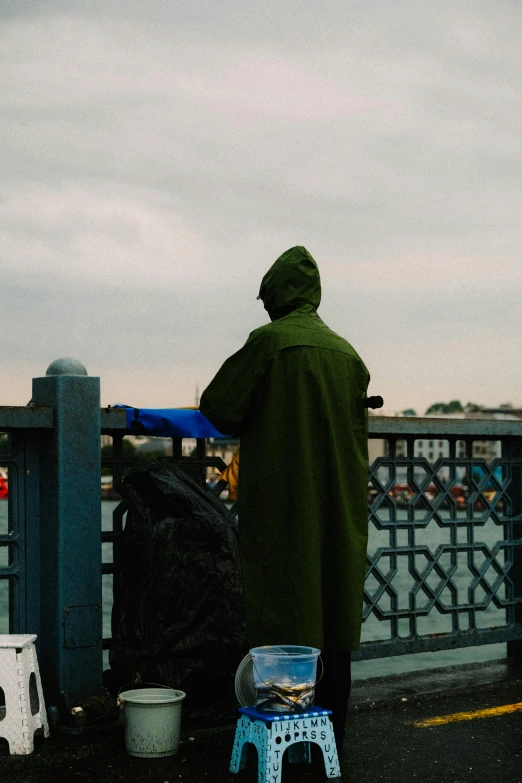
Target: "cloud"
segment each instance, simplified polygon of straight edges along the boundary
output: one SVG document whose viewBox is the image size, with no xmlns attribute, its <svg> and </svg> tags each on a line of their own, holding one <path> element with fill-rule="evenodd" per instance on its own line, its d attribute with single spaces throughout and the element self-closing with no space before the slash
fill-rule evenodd
<svg viewBox="0 0 522 783">
<path fill-rule="evenodd" d="M 68 280 L 88 279 L 91 283 L 106 284 L 110 274 L 115 284 L 161 288 L 169 282 L 181 286 L 194 282 L 194 267 L 210 281 L 212 269 L 210 248 L 195 232 L 186 226 L 173 201 L 155 192 L 113 186 L 99 181 L 80 184 L 65 183 L 53 187 L 33 182 L 21 182 L 11 188 L 0 208 L 0 233 L 5 254 L 5 266 L 14 270 L 23 268 L 25 273 L 41 269 L 58 272 Z"/>
<path fill-rule="evenodd" d="M 516 293 L 520 286 L 520 174 L 522 155 L 520 9 L 509 1 L 479 8 L 473 3 L 353 3 L 136 3 L 18 2 L 0 16 L 0 135 L 3 153 L 3 179 L 0 193 L 1 303 L 4 324 L 2 383 L 11 404 L 20 387 L 11 383 L 9 373 L 34 372 L 40 358 L 72 353 L 105 373 L 117 366 L 118 377 L 151 395 L 149 404 L 165 404 L 167 388 L 191 395 L 195 379 L 209 379 L 218 365 L 265 316 L 254 302 L 261 276 L 277 255 L 293 244 L 305 244 L 319 260 L 325 289 L 321 313 L 336 330 L 353 338 L 377 378 L 385 367 L 381 389 L 388 388 L 397 408 L 441 398 L 449 378 L 466 379 L 470 399 L 490 389 L 488 403 L 515 396 L 522 380 L 519 370 L 490 373 L 484 386 L 484 350 L 504 345 L 503 363 L 516 351 Z M 415 354 L 414 366 L 390 357 Z M 148 380 L 168 374 L 170 387 Z M 450 371 L 434 372 L 446 360 Z"/>
</svg>

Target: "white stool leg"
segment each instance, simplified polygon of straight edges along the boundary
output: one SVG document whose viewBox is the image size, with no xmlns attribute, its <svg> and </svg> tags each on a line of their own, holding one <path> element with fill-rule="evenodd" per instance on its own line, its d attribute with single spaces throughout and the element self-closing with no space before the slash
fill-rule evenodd
<svg viewBox="0 0 522 783">
<path fill-rule="evenodd" d="M 44 737 L 48 738 L 50 733 L 48 723 L 39 669 L 35 646 L 33 644 L 28 648 L 30 655 L 30 664 L 31 670 L 34 674 L 35 678 L 35 682 L 39 705 L 39 712 L 33 716 L 34 729 L 42 728 L 43 730 Z M 30 696 L 29 687 L 28 689 L 29 694 Z"/>
<path fill-rule="evenodd" d="M 265 724 L 256 721 L 256 729 L 252 736 L 258 752 L 258 783 L 281 783 L 282 760 L 283 752 L 278 746 L 277 749 L 273 740 L 272 733 Z"/>
<path fill-rule="evenodd" d="M 266 778 L 269 783 L 280 783 L 282 776 L 282 767 L 285 748 L 283 743 L 281 734 L 275 734 L 274 730 L 275 724 L 273 724 L 270 731 L 267 730 L 267 744 L 266 755 L 267 761 Z M 279 744 L 277 741 L 279 738 Z"/>
<path fill-rule="evenodd" d="M 28 747 L 30 748 L 29 753 L 33 751 L 34 747 L 34 723 L 31 705 L 30 692 L 30 677 L 32 670 L 32 657 L 30 651 L 30 646 L 23 647 L 20 654 L 17 654 L 17 662 L 20 666 L 21 675 L 23 684 L 23 705 L 22 710 L 23 716 L 22 723 L 24 728 L 23 735 Z"/>
<path fill-rule="evenodd" d="M 268 760 L 266 754 L 261 751 L 256 742 L 256 746 L 258 754 L 258 783 L 268 783 L 271 779 L 269 776 L 269 767 Z"/>
<path fill-rule="evenodd" d="M 323 757 L 325 766 L 326 778 L 339 778 L 341 773 L 332 723 L 329 719 L 324 731 L 325 739 L 322 739 L 322 735 L 319 743 L 323 752 Z"/>
<path fill-rule="evenodd" d="M 242 717 L 237 722 L 231 761 L 229 771 L 235 774 L 245 767 L 248 749 L 248 744 L 250 741 L 250 726 L 251 722 L 248 718 Z"/>
<path fill-rule="evenodd" d="M 27 710 L 27 696 L 25 688 L 25 677 L 22 653 L 17 653 L 13 647 L 1 649 L 0 654 L 2 662 L 2 686 L 4 691 L 6 712 L 4 720 L 0 724 L 0 735 L 8 740 L 10 754 L 17 755 L 26 755 L 31 753 L 33 749 L 33 736 L 29 729 Z"/>
<path fill-rule="evenodd" d="M 265 722 L 242 717 L 237 725 L 230 771 L 235 773 L 244 767 L 246 759 L 247 743 L 251 742 L 256 748 L 258 761 L 258 783 L 281 783 L 281 771 L 282 757 L 284 750 L 278 747 L 273 740 L 272 735 Z"/>
<path fill-rule="evenodd" d="M 0 736 L 8 740 L 10 755 L 28 755 L 34 750 L 34 731 L 42 727 L 45 737 L 49 736 L 49 731 L 36 653 L 34 645 L 36 634 L 2 634 L 0 638 L 0 684 L 5 696 L 5 714 L 0 724 Z M 38 708 L 34 699 L 38 695 Z M 34 698 L 31 705 L 31 691 Z"/>
</svg>

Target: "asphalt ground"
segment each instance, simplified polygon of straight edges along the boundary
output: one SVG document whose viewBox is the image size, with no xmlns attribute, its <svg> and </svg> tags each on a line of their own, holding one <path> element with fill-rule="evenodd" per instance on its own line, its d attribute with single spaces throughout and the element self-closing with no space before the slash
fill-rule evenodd
<svg viewBox="0 0 522 783">
<path fill-rule="evenodd" d="M 522 674 L 494 665 L 472 667 L 458 667 L 408 676 L 367 681 L 356 685 L 349 714 L 342 772 L 342 781 L 405 783 L 522 783 Z M 122 728 L 90 735 L 73 735 L 54 732 L 47 741 L 37 736 L 34 753 L 29 756 L 9 756 L 6 744 L 0 744 L 0 781 L 8 783 L 47 783 L 58 781 L 69 783 L 134 783 L 150 781 L 156 783 L 257 783 L 256 751 L 250 749 L 246 768 L 238 776 L 228 772 L 235 726 L 230 724 L 213 728 L 183 731 L 180 749 L 176 756 L 157 759 L 137 759 L 126 755 Z M 282 782 L 325 780 L 319 754 L 314 754 L 311 765 L 283 765 Z M 439 717 L 456 716 L 450 723 L 420 727 L 414 724 Z M 508 709 L 486 717 L 478 716 L 493 708 Z"/>
</svg>

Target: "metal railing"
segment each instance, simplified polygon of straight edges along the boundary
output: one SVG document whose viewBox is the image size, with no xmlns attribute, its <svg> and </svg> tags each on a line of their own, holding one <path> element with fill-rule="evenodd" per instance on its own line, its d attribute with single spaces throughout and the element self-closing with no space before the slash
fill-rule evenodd
<svg viewBox="0 0 522 783">
<path fill-rule="evenodd" d="M 0 626 L 2 633 L 14 632 L 31 627 L 37 634 L 40 630 L 39 590 L 32 588 L 34 584 L 38 585 L 40 580 L 39 538 L 40 534 L 39 520 L 40 508 L 38 452 L 33 438 L 27 431 L 38 432 L 43 428 L 51 426 L 52 412 L 35 409 L 28 409 L 24 414 L 24 429 L 16 429 L 2 437 L 0 444 L 0 466 L 5 469 L 6 477 L 4 485 L 9 494 L 0 502 L 3 506 L 0 521 Z M 3 414 L 1 429 L 5 429 L 7 424 L 13 423 L 12 418 Z"/>
<path fill-rule="evenodd" d="M 388 418 L 370 416 L 369 438 L 380 443 L 380 454 L 372 462 L 369 480 L 369 512 L 370 530 L 364 604 L 363 645 L 354 658 L 370 658 L 499 642 L 507 643 L 509 655 L 522 657 L 522 420 Z M 123 439 L 128 432 L 124 410 L 99 409 L 99 380 L 76 374 L 51 375 L 33 381 L 33 405 L 0 409 L 0 432 L 9 433 L 0 445 L 0 466 L 8 469 L 9 493 L 0 510 L 0 620 L 3 632 L 33 632 L 39 635 L 41 667 L 52 701 L 80 689 L 87 691 L 101 682 L 102 642 L 102 597 L 100 571 L 107 580 L 117 568 L 126 507 L 122 477 L 137 463 L 123 449 Z M 114 487 L 123 496 L 113 512 L 111 529 L 102 530 L 102 545 L 113 554 L 101 565 L 100 546 L 100 432 L 111 435 L 113 448 L 102 464 L 112 467 Z M 197 441 L 195 455 L 184 457 L 181 440 L 174 440 L 172 459 L 203 481 L 208 466 L 223 467 L 221 459 L 207 456 L 205 442 Z M 476 444 L 500 443 L 496 456 L 484 458 Z M 438 443 L 432 454 L 421 452 L 420 442 Z"/>
<path fill-rule="evenodd" d="M 371 658 L 408 653 L 442 650 L 496 642 L 507 642 L 510 654 L 517 654 L 522 636 L 522 513 L 521 500 L 522 478 L 522 421 L 502 421 L 479 419 L 415 419 L 374 417 L 370 422 L 370 437 L 385 439 L 387 455 L 377 458 L 371 466 L 369 508 L 370 533 L 364 601 L 364 622 L 376 621 L 386 627 L 387 632 L 375 634 L 378 638 L 366 639 L 357 658 Z M 419 455 L 419 443 L 432 443 L 433 460 Z M 486 450 L 499 454 L 488 460 L 478 455 Z M 496 449 L 484 448 L 495 443 Z"/>
<path fill-rule="evenodd" d="M 500 642 L 508 642 L 513 655 L 522 639 L 522 421 L 413 419 L 371 416 L 369 424 L 370 440 L 383 440 L 385 455 L 377 457 L 371 464 L 369 482 L 369 541 L 363 615 L 363 643 L 353 659 L 366 659 Z M 173 440 L 173 460 L 203 477 L 207 466 L 223 467 L 222 460 L 206 457 L 204 440 L 198 441 L 196 457 L 182 457 L 182 440 Z M 124 496 L 121 480 L 123 473 L 140 462 L 123 456 L 122 444 L 123 431 L 103 430 L 113 436 L 113 454 L 102 463 L 113 468 L 114 486 Z M 127 506 L 125 499 L 115 507 L 113 531 L 103 533 L 103 541 L 114 543 L 114 563 L 104 563 L 104 574 L 113 573 L 118 567 L 118 543 Z M 473 454 L 476 442 L 500 442 L 502 455 L 491 462 Z M 417 442 L 426 440 L 441 443 L 444 456 L 431 460 L 415 455 Z M 110 647 L 110 639 L 104 639 L 104 647 Z M 393 490 L 401 486 L 400 496 Z"/>
<path fill-rule="evenodd" d="M 79 363 L 63 360 L 52 364 L 44 377 L 33 379 L 33 402 L 26 407 L 0 407 L 0 431 L 7 433 L 0 465 L 7 469 L 8 495 L 0 511 L 0 615 L 9 615 L 9 626 L 1 630 L 13 633 L 36 633 L 39 662 L 49 704 L 65 711 L 78 696 L 95 692 L 101 685 L 102 651 L 101 644 L 102 594 L 100 574 L 100 417 L 99 379 L 90 377 Z"/>
</svg>

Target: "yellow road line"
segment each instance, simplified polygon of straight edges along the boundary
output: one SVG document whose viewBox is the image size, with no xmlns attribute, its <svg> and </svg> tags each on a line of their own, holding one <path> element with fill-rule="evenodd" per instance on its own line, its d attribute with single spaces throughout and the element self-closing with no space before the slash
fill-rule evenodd
<svg viewBox="0 0 522 783">
<path fill-rule="evenodd" d="M 421 721 L 413 722 L 413 726 L 422 728 L 442 725 L 455 722 L 466 721 L 475 719 L 491 717 L 513 713 L 517 711 L 522 711 L 522 702 L 502 706 L 468 712 L 463 712 L 442 716 L 432 718 Z"/>
</svg>

